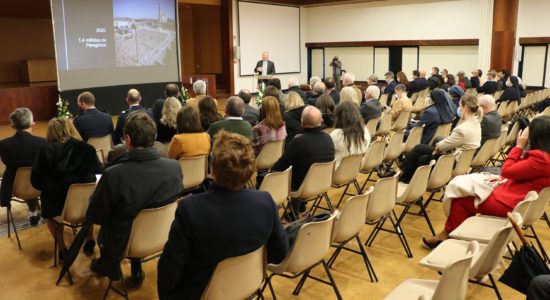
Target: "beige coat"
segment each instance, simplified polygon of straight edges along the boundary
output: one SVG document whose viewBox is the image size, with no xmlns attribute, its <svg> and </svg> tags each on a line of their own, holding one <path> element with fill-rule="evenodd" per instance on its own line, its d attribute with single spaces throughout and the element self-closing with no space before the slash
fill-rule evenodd
<svg viewBox="0 0 550 300">
<path fill-rule="evenodd" d="M 400 98 L 395 101 L 392 106 L 392 108 L 390 112 L 392 116 L 392 121 L 395 121 L 398 117 L 401 112 L 411 112 L 413 107 L 412 101 L 407 97 L 403 98 Z"/>
<path fill-rule="evenodd" d="M 479 119 L 473 116 L 466 119 L 459 125 L 454 128 L 449 137 L 446 138 L 438 143 L 437 144 L 438 151 L 442 153 L 448 152 L 454 149 L 453 153 L 459 155 L 463 150 L 470 149 L 476 149 L 480 147 L 481 137 L 481 127 Z"/>
<path fill-rule="evenodd" d="M 186 102 L 186 105 L 189 105 L 197 109 L 198 111 L 198 104 L 200 101 L 201 100 L 207 96 L 208 95 L 197 95 L 196 97 L 188 99 Z M 217 100 L 213 98 L 215 103 L 216 103 L 216 106 L 218 106 L 218 104 Z"/>
</svg>

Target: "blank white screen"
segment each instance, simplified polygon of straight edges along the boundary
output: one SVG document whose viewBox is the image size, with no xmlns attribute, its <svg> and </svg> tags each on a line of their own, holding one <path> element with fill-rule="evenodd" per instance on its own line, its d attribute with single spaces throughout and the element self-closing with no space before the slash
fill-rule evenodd
<svg viewBox="0 0 550 300">
<path fill-rule="evenodd" d="M 275 63 L 276 73 L 297 73 L 301 72 L 300 63 L 300 11 L 299 7 L 262 4 L 246 2 L 239 2 L 239 19 L 240 61 L 240 76 L 254 75 L 254 68 L 258 60 L 261 60 L 261 56 L 264 51 L 268 51 L 270 55 L 270 60 Z"/>
</svg>

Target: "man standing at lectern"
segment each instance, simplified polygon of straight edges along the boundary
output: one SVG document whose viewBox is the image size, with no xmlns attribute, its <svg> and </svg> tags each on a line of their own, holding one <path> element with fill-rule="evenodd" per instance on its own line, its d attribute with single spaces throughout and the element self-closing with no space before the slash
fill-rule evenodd
<svg viewBox="0 0 550 300">
<path fill-rule="evenodd" d="M 269 58 L 269 53 L 265 50 L 262 54 L 262 60 L 258 61 L 255 68 L 254 72 L 261 76 L 274 75 L 275 73 L 275 67 L 274 62 L 270 61 Z M 264 84 L 264 86 L 267 86 L 267 80 L 261 80 Z"/>
</svg>

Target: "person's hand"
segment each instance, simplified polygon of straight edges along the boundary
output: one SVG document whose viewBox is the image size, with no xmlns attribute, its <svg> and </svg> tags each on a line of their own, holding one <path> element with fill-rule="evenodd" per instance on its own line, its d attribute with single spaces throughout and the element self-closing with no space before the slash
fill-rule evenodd
<svg viewBox="0 0 550 300">
<path fill-rule="evenodd" d="M 492 176 L 486 179 L 485 180 L 486 183 L 490 184 L 494 184 L 500 182 L 502 180 L 500 176 Z"/>
<path fill-rule="evenodd" d="M 259 72 L 263 72 L 263 68 L 262 67 L 258 67 L 257 70 Z"/>
<path fill-rule="evenodd" d="M 528 142 L 529 133 L 529 129 L 528 127 L 523 130 L 519 131 L 518 134 L 517 138 L 516 145 L 518 148 L 523 149 L 527 146 Z"/>
</svg>

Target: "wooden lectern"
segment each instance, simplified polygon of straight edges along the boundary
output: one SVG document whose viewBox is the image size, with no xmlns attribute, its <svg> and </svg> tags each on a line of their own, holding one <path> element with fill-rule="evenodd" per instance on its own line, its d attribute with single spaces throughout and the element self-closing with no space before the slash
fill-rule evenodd
<svg viewBox="0 0 550 300">
<path fill-rule="evenodd" d="M 276 77 L 273 75 L 262 75 L 254 74 L 253 79 L 253 91 L 254 93 L 257 92 L 258 82 L 263 81 L 267 86 L 267 81 Z M 265 86 L 264 87 L 265 89 Z"/>
</svg>

